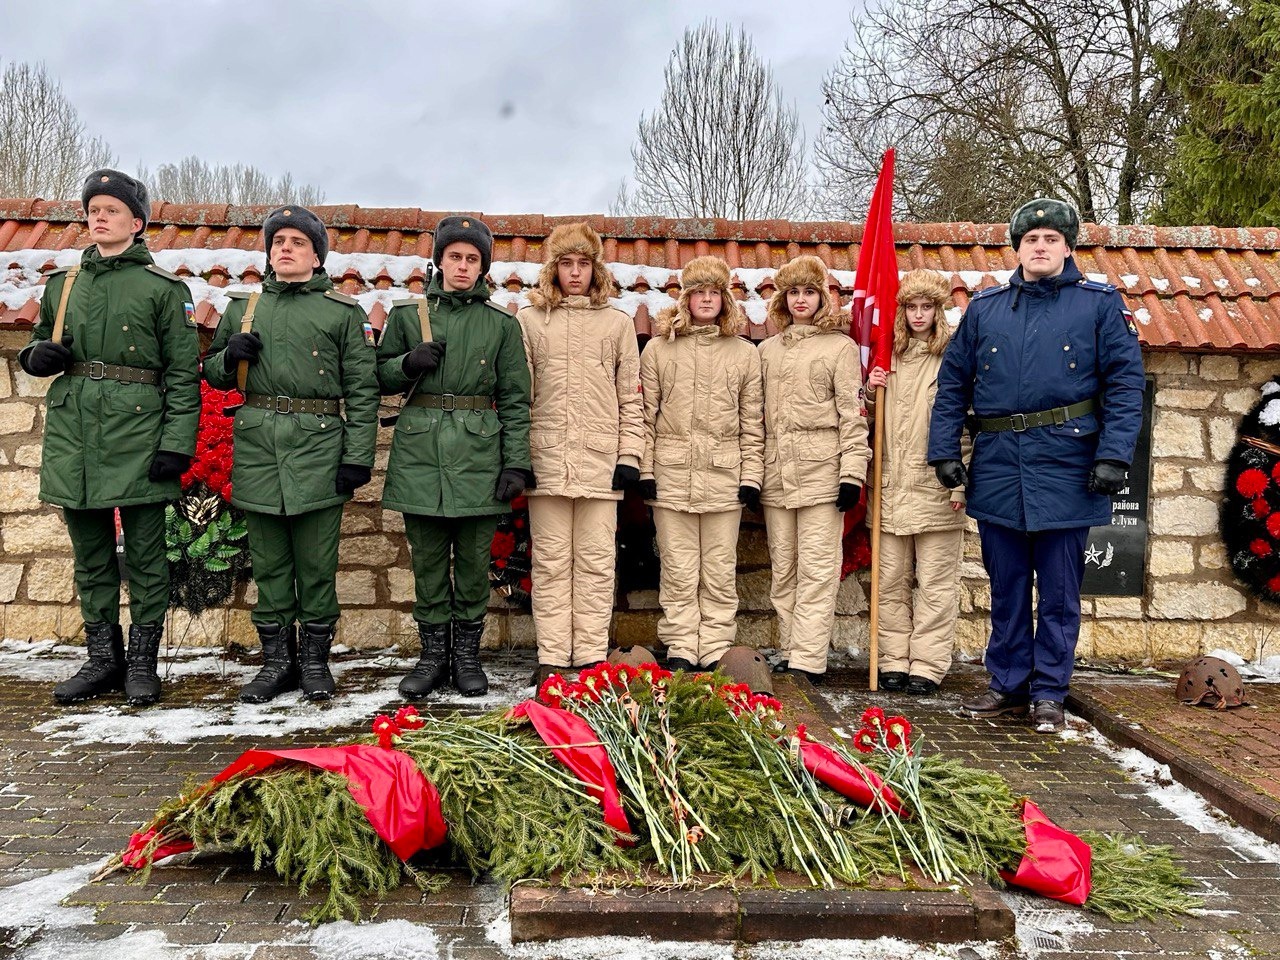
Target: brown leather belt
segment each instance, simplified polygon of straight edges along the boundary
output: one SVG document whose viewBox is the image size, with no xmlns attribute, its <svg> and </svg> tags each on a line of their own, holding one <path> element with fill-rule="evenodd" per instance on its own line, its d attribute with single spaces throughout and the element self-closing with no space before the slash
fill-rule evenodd
<svg viewBox="0 0 1280 960">
<path fill-rule="evenodd" d="M 323 414 L 336 415 L 341 411 L 340 401 L 335 399 L 310 398 L 305 399 L 249 393 L 246 396 L 244 405 L 274 412 L 280 414 L 310 414 L 319 415 Z"/>
<path fill-rule="evenodd" d="M 406 405 L 435 409 L 440 409 L 446 412 L 454 410 L 482 410 L 491 408 L 493 404 L 492 396 L 465 396 L 450 394 L 436 394 L 416 393 L 406 401 Z"/>
<path fill-rule="evenodd" d="M 1028 429 L 1056 424 L 1060 425 L 1068 420 L 1094 412 L 1096 405 L 1095 400 L 1091 398 L 1066 406 L 1030 413 L 991 418 L 975 417 L 970 418 L 971 425 L 977 432 L 1000 432 L 1007 431 L 1022 432 Z"/>
<path fill-rule="evenodd" d="M 102 361 L 73 362 L 67 372 L 71 375 L 97 380 L 112 380 L 127 383 L 134 383 L 150 385 L 158 385 L 160 380 L 159 370 L 120 365 L 108 364 Z"/>
</svg>

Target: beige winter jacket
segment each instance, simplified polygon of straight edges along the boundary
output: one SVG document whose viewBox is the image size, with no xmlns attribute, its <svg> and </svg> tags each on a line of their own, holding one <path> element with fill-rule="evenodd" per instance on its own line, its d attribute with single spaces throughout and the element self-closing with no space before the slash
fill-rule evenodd
<svg viewBox="0 0 1280 960">
<path fill-rule="evenodd" d="M 633 322 L 624 313 L 608 305 L 593 306 L 587 297 L 570 295 L 549 311 L 541 307 L 527 307 L 518 313 L 532 379 L 530 446 L 532 467 L 538 486 L 529 494 L 621 500 L 622 492 L 612 490 L 613 472 L 620 462 L 637 468 L 644 451 L 643 407 L 638 378 L 639 358 Z"/>
<path fill-rule="evenodd" d="M 864 484 L 870 455 L 866 422 L 860 410 L 860 362 L 857 346 L 844 328 L 824 329 L 813 325 L 792 325 L 759 345 L 765 401 L 765 466 L 761 500 L 764 505 L 793 509 L 836 501 L 841 482 Z"/>
<path fill-rule="evenodd" d="M 758 487 L 762 484 L 764 436 L 760 363 L 755 348 L 737 335 L 723 336 L 717 324 L 695 327 L 673 339 L 654 337 L 646 346 L 640 361 L 646 435 L 641 479 L 654 479 L 657 487 L 655 505 L 692 513 L 721 512 L 739 507 L 738 490 L 743 484 Z"/>
<path fill-rule="evenodd" d="M 884 407 L 879 420 L 885 429 L 882 451 L 882 482 L 883 495 L 881 526 L 883 531 L 899 536 L 961 528 L 966 524 L 964 510 L 952 510 L 951 501 L 964 505 L 964 490 L 949 491 L 940 484 L 926 458 L 930 417 L 937 389 L 937 377 L 943 356 L 930 353 L 926 342 L 911 338 L 902 353 L 893 357 L 893 370 L 884 389 Z M 868 401 L 874 408 L 873 391 L 868 391 Z"/>
</svg>

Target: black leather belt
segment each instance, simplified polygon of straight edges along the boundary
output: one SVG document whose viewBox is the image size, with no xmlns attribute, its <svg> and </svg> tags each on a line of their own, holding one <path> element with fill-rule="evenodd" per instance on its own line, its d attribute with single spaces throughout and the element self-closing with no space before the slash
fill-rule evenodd
<svg viewBox="0 0 1280 960">
<path fill-rule="evenodd" d="M 102 361 L 73 362 L 67 372 L 71 375 L 97 380 L 112 380 L 121 382 L 154 385 L 159 385 L 160 376 L 158 370 L 121 365 L 108 364 Z"/>
<path fill-rule="evenodd" d="M 490 409 L 493 404 L 492 396 L 465 396 L 450 394 L 435 394 L 417 393 L 408 399 L 405 405 L 436 409 L 440 409 L 446 412 L 454 410 L 479 410 Z"/>
<path fill-rule="evenodd" d="M 317 415 L 326 414 L 335 415 L 341 412 L 340 400 L 314 398 L 302 399 L 285 396 L 274 396 L 250 393 L 246 397 L 244 405 L 267 410 L 280 414 L 312 414 Z"/>
<path fill-rule="evenodd" d="M 1091 398 L 1070 405 L 1037 412 L 990 418 L 976 417 L 970 418 L 970 425 L 978 432 L 1000 432 L 1007 431 L 1022 432 L 1028 429 L 1051 425 L 1060 425 L 1068 420 L 1094 412 L 1096 408 L 1095 400 Z"/>
</svg>

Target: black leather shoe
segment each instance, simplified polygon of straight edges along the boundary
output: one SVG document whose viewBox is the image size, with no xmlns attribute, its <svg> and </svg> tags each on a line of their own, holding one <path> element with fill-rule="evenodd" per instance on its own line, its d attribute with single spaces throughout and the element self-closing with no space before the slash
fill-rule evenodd
<svg viewBox="0 0 1280 960">
<path fill-rule="evenodd" d="M 450 675 L 453 686 L 462 696 L 469 697 L 483 696 L 489 691 L 488 679 L 481 665 L 480 648 L 485 622 L 484 617 L 473 621 L 453 620 L 453 642 L 450 665 Z"/>
<path fill-rule="evenodd" d="M 330 700 L 336 691 L 336 684 L 329 667 L 329 656 L 337 625 L 320 622 L 306 622 L 301 625 L 298 655 L 300 685 L 305 699 L 311 703 Z"/>
<path fill-rule="evenodd" d="M 915 676 L 910 676 L 906 685 L 906 692 L 911 695 L 920 696 L 928 696 L 936 693 L 939 689 L 939 684 L 927 678 Z"/>
<path fill-rule="evenodd" d="M 121 625 L 102 622 L 85 624 L 87 656 L 86 662 L 75 675 L 55 686 L 53 691 L 56 702 L 63 705 L 72 704 L 122 690 L 125 682 L 125 652 Z"/>
<path fill-rule="evenodd" d="M 880 672 L 878 680 L 878 686 L 880 690 L 887 692 L 901 692 L 907 689 L 908 679 L 908 674 L 904 672 L 891 671 L 889 672 Z"/>
<path fill-rule="evenodd" d="M 698 665 L 689 660 L 679 657 L 668 657 L 666 663 L 666 668 L 672 672 L 683 671 L 692 673 L 698 671 Z"/>
<path fill-rule="evenodd" d="M 975 717 L 993 717 L 1006 714 L 1018 716 L 1026 715 L 1030 706 L 1025 698 L 989 689 L 979 697 L 961 704 L 961 709 Z"/>
<path fill-rule="evenodd" d="M 417 626 L 420 642 L 420 656 L 412 671 L 399 682 L 398 693 L 410 702 L 420 702 L 436 689 L 448 682 L 450 665 L 451 627 L 450 622 L 429 624 L 418 622 Z"/>
<path fill-rule="evenodd" d="M 299 683 L 296 626 L 291 623 L 287 625 L 275 624 L 256 624 L 262 649 L 263 665 L 255 678 L 241 689 L 239 696 L 241 702 L 259 704 L 268 702 L 283 693 L 298 689 Z"/>
<path fill-rule="evenodd" d="M 814 685 L 821 685 L 825 679 L 825 673 L 815 673 L 806 671 L 799 668 L 787 667 L 785 673 L 798 679 L 803 679 Z"/>
<path fill-rule="evenodd" d="M 564 677 L 572 677 L 575 673 L 575 669 L 571 666 L 544 664 L 539 663 L 535 668 L 530 679 L 530 684 L 537 690 L 552 674 L 558 674 Z"/>
<path fill-rule="evenodd" d="M 1051 734 L 1061 732 L 1065 727 L 1065 717 L 1063 703 L 1047 700 L 1036 700 L 1032 712 L 1032 721 L 1034 728 L 1037 733 Z"/>
<path fill-rule="evenodd" d="M 161 694 L 161 684 L 157 670 L 158 653 L 164 627 L 163 623 L 150 624 L 134 624 L 130 626 L 125 665 L 124 691 L 127 702 L 136 706 L 148 706 L 158 702 Z"/>
</svg>

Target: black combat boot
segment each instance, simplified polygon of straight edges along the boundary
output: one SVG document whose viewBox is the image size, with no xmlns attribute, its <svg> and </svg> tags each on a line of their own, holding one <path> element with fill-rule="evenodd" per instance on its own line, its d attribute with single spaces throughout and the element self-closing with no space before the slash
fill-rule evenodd
<svg viewBox="0 0 1280 960">
<path fill-rule="evenodd" d="M 125 677 L 125 655 L 122 630 L 119 624 L 103 623 L 85 624 L 87 660 L 76 674 L 55 686 L 53 693 L 57 703 L 65 705 L 91 699 L 123 689 Z"/>
<path fill-rule="evenodd" d="M 485 695 L 488 691 L 488 679 L 480 664 L 480 644 L 485 622 L 482 618 L 474 621 L 454 620 L 453 625 L 453 640 L 451 658 L 451 677 L 454 687 L 464 696 L 472 697 Z"/>
<path fill-rule="evenodd" d="M 420 657 L 414 668 L 400 683 L 398 689 L 401 696 L 410 701 L 424 700 L 432 691 L 448 682 L 450 665 L 450 623 L 428 624 L 419 622 L 417 626 L 421 645 Z"/>
<path fill-rule="evenodd" d="M 239 697 L 243 703 L 266 703 L 285 692 L 296 690 L 299 684 L 297 657 L 297 637 L 295 625 L 291 623 L 286 626 L 278 624 L 256 624 L 262 648 L 263 664 L 256 677 L 242 688 Z"/>
<path fill-rule="evenodd" d="M 161 685 L 157 670 L 159 647 L 163 632 L 163 623 L 149 624 L 134 624 L 130 626 L 126 663 L 124 690 L 127 701 L 132 705 L 143 706 L 154 704 L 160 699 Z"/>
<path fill-rule="evenodd" d="M 336 690 L 336 684 L 328 665 L 330 648 L 335 634 L 335 625 L 317 622 L 307 622 L 302 624 L 299 640 L 299 651 L 298 656 L 301 688 L 305 699 L 309 701 L 322 701 L 330 699 Z"/>
</svg>

